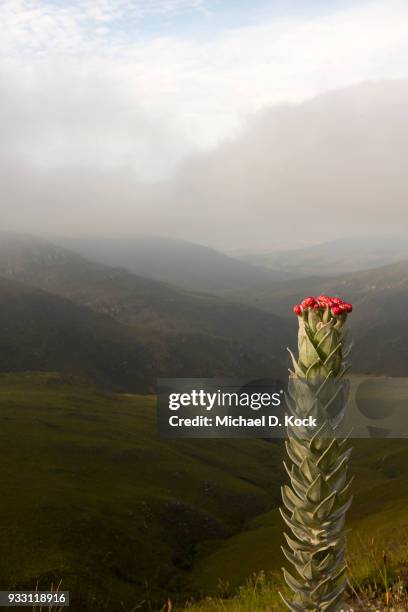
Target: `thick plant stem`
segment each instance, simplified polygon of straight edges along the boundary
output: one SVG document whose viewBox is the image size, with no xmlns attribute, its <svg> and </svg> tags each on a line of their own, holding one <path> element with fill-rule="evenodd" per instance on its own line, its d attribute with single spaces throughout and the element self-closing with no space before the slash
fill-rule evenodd
<svg viewBox="0 0 408 612">
<path fill-rule="evenodd" d="M 285 534 L 287 546 L 282 549 L 286 557 L 296 570 L 294 575 L 283 569 L 286 582 L 294 594 L 292 600 L 282 597 L 288 608 L 295 612 L 314 611 L 335 611 L 344 608 L 343 594 L 346 584 L 346 567 L 344 559 L 345 543 L 345 514 L 351 503 L 350 483 L 347 479 L 347 467 L 351 450 L 346 448 L 346 441 L 336 438 L 343 417 L 348 395 L 348 384 L 343 375 L 345 370 L 342 329 L 351 306 L 338 299 L 321 296 L 316 299 L 308 298 L 294 309 L 299 318 L 299 356 L 297 360 L 291 353 L 294 368 L 290 372 L 288 395 L 288 410 L 294 417 L 315 417 L 316 426 L 289 426 L 286 448 L 290 464 L 285 466 L 291 483 L 281 488 L 284 507 L 280 512 L 292 535 Z"/>
</svg>

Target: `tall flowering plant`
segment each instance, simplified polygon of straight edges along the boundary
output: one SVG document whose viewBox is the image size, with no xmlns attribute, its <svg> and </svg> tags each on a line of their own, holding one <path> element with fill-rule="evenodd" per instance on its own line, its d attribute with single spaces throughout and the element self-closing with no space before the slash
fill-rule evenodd
<svg viewBox="0 0 408 612">
<path fill-rule="evenodd" d="M 284 555 L 295 569 L 295 575 L 283 569 L 285 580 L 294 595 L 290 600 L 281 595 L 288 608 L 294 612 L 317 611 L 337 611 L 343 607 L 343 593 L 346 585 L 345 544 L 345 514 L 351 503 L 350 482 L 347 478 L 347 468 L 351 449 L 344 448 L 347 442 L 336 437 L 343 418 L 348 394 L 348 384 L 344 376 L 346 370 L 343 329 L 352 306 L 338 298 L 322 295 L 316 298 L 308 297 L 293 308 L 299 323 L 297 359 L 290 351 L 293 367 L 290 371 L 288 394 L 288 410 L 297 417 L 315 417 L 316 426 L 310 427 L 289 426 L 286 447 L 289 462 L 285 466 L 290 482 L 282 487 L 283 508 L 281 514 L 292 534 L 285 534 L 287 546 L 283 548 Z"/>
</svg>

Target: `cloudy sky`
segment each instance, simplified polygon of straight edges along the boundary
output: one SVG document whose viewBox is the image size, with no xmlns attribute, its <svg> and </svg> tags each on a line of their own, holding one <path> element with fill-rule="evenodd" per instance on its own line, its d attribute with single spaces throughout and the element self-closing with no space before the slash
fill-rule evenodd
<svg viewBox="0 0 408 612">
<path fill-rule="evenodd" d="M 355 229 L 371 231 L 379 220 L 377 213 L 367 220 L 367 211 L 386 206 L 385 184 L 393 192 L 394 216 L 380 222 L 388 230 L 401 225 L 402 203 L 407 194 L 399 161 L 406 150 L 406 83 L 408 76 L 408 1 L 256 0 L 6 0 L 0 1 L 0 177 L 3 187 L 2 221 L 6 228 L 65 233 L 123 231 L 166 233 L 228 248 L 269 246 L 265 224 L 280 225 L 279 241 L 302 233 L 293 227 L 293 212 L 316 206 L 316 219 L 309 237 L 314 242 L 325 225 L 320 218 L 329 194 L 338 207 L 346 196 L 358 208 Z M 345 176 L 344 165 L 351 155 L 355 162 L 350 176 Z M 380 199 L 376 180 L 381 182 L 384 199 Z M 344 141 L 338 142 L 337 122 Z"/>
</svg>

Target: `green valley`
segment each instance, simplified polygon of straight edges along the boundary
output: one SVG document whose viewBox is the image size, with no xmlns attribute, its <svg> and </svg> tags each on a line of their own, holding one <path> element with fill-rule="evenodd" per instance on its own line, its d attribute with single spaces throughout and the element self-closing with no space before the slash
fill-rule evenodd
<svg viewBox="0 0 408 612">
<path fill-rule="evenodd" d="M 256 572 L 274 576 L 275 585 L 262 595 L 270 606 L 277 606 L 276 592 L 282 560 L 279 548 L 282 526 L 276 509 L 280 502 L 282 445 L 261 440 L 188 440 L 168 442 L 158 439 L 155 429 L 155 397 L 107 392 L 56 373 L 1 374 L 0 381 L 0 447 L 2 451 L 2 485 L 0 563 L 1 581 L 14 588 L 45 588 L 62 580 L 63 587 L 72 591 L 73 610 L 102 610 L 159 609 L 169 597 L 175 607 L 209 594 L 230 596 Z M 397 564 L 407 549 L 406 505 L 408 501 L 407 470 L 408 444 L 403 440 L 354 440 L 353 464 L 355 500 L 350 515 L 349 556 L 356 587 L 369 583 L 375 569 L 362 551 L 372 541 Z M 202 603 L 196 609 L 222 609 Z"/>
<path fill-rule="evenodd" d="M 124 610 L 129 610 L 138 605 L 144 608 L 159 606 L 169 596 L 173 599 L 189 595 L 186 584 L 200 544 L 207 540 L 222 540 L 240 530 L 249 517 L 264 512 L 277 503 L 282 475 L 279 468 L 280 447 L 258 440 L 192 440 L 164 442 L 156 435 L 155 397 L 108 393 L 54 373 L 1 374 L 0 381 L 0 430 L 2 502 L 0 506 L 0 573 L 2 585 L 8 588 L 35 588 L 36 584 L 45 589 L 62 579 L 63 588 L 72 591 L 72 610 Z"/>
</svg>

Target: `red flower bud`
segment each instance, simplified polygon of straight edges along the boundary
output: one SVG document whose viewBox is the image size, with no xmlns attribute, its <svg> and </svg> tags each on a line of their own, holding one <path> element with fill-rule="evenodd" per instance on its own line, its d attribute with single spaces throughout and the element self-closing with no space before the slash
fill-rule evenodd
<svg viewBox="0 0 408 612">
<path fill-rule="evenodd" d="M 333 315 L 334 314 L 336 316 L 340 315 L 342 312 L 342 308 L 340 306 L 336 305 L 332 308 Z"/>
<path fill-rule="evenodd" d="M 330 308 L 335 305 L 335 304 L 332 298 L 328 296 L 322 295 L 317 298 L 319 303 L 321 307 L 325 308 L 328 307 Z"/>
<path fill-rule="evenodd" d="M 315 298 L 311 297 L 307 297 L 301 302 L 301 306 L 304 308 L 314 307 L 312 306 L 314 306 L 316 302 Z"/>
<path fill-rule="evenodd" d="M 293 308 L 294 313 L 299 316 L 302 314 L 302 309 L 300 305 L 295 305 Z"/>
</svg>

